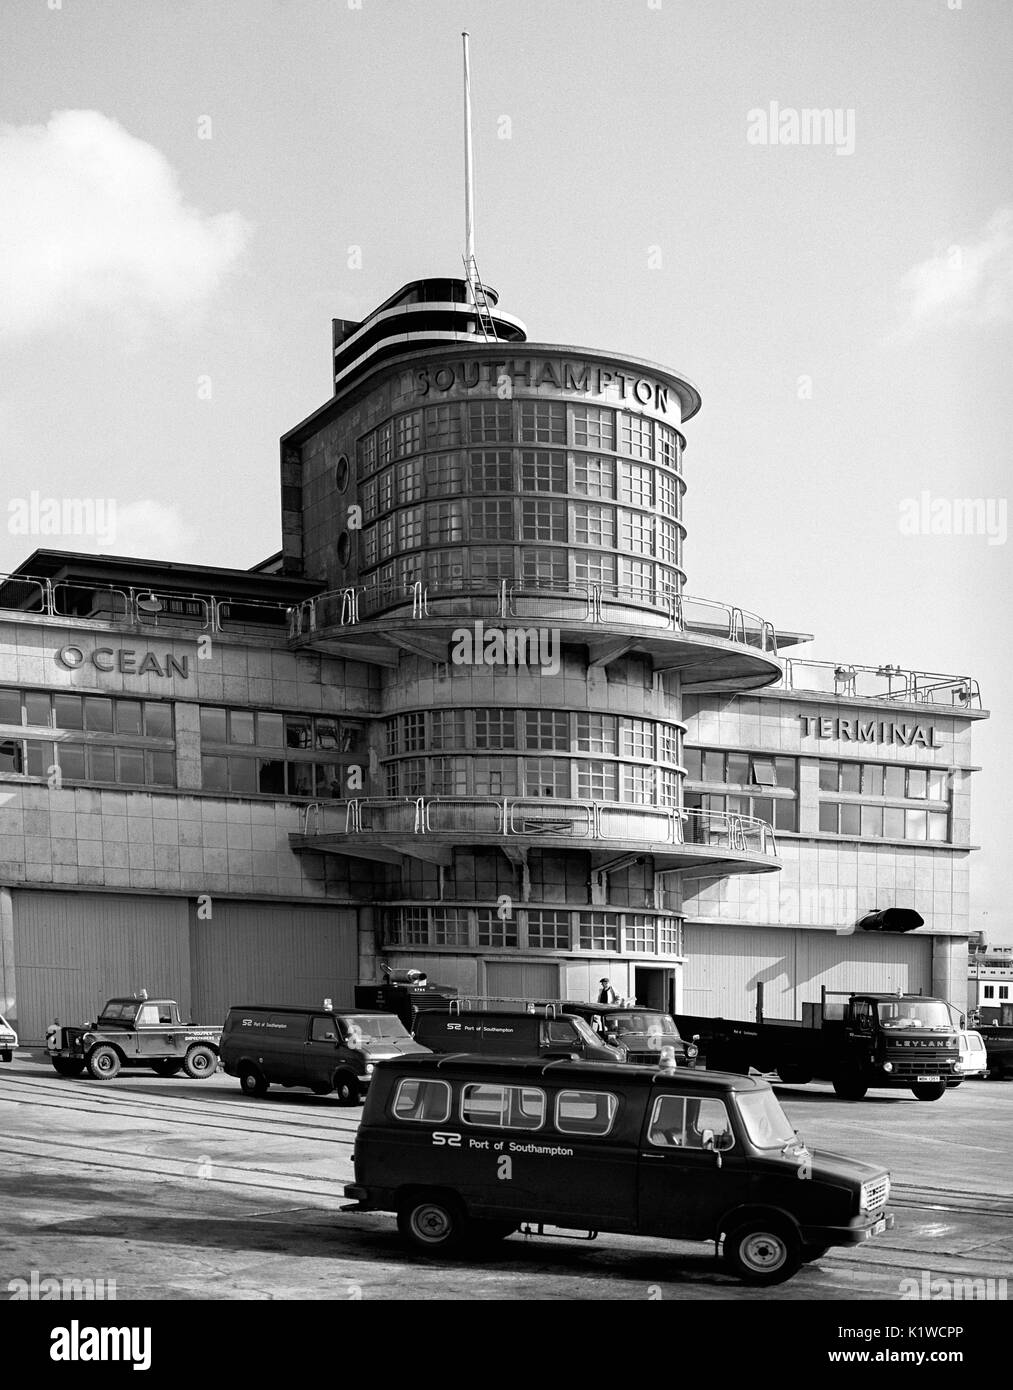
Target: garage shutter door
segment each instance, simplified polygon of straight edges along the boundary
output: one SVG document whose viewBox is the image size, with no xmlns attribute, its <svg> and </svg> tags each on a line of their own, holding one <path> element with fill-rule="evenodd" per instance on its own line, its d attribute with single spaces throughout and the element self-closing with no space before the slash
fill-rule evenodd
<svg viewBox="0 0 1013 1390">
<path fill-rule="evenodd" d="M 176 998 L 186 1019 L 190 1003 L 186 900 L 139 895 L 33 892 L 14 892 L 13 901 L 17 1027 L 25 1043 L 42 1041 L 47 1024 L 56 1016 L 65 1024 L 79 1024 L 94 1019 L 106 998 L 147 990 L 149 995 Z"/>
<path fill-rule="evenodd" d="M 538 999 L 554 999 L 559 997 L 559 969 L 556 965 L 528 962 L 491 962 L 486 962 L 486 992 L 491 996 L 513 999 L 533 1000 Z"/>
<path fill-rule="evenodd" d="M 771 1018 L 801 1018 L 801 1003 L 820 1000 L 820 989 L 931 992 L 932 937 L 870 933 L 841 934 L 789 929 L 717 927 L 687 924 L 683 1006 L 686 1013 L 751 1020 L 755 1015 L 757 983 L 764 982 L 764 1014 Z"/>
<path fill-rule="evenodd" d="M 206 1023 L 221 1023 L 232 1004 L 277 1004 L 318 1005 L 329 996 L 337 1007 L 352 1005 L 357 972 L 357 924 L 355 910 L 311 908 L 214 900 L 210 920 L 192 918 L 191 951 L 194 968 L 194 1020 Z"/>
</svg>

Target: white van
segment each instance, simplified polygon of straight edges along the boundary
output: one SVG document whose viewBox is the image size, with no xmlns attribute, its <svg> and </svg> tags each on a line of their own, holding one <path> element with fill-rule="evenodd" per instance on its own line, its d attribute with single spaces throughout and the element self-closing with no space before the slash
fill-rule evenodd
<svg viewBox="0 0 1013 1390">
<path fill-rule="evenodd" d="M 18 1038 L 15 1031 L 2 1015 L 0 1015 L 0 1062 L 12 1062 L 13 1052 L 18 1046 Z"/>
<path fill-rule="evenodd" d="M 987 1074 L 989 1067 L 986 1045 L 981 1034 L 976 1031 L 965 1031 L 957 1034 L 959 1053 L 958 1070 L 962 1078 L 973 1077 L 982 1077 Z"/>
</svg>

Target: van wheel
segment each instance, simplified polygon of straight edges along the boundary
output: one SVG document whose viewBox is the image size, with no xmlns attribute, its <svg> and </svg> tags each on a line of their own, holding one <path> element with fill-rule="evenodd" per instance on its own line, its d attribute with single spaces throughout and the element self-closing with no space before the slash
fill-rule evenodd
<svg viewBox="0 0 1013 1390">
<path fill-rule="evenodd" d="M 197 1045 L 190 1048 L 187 1053 L 183 1064 L 187 1075 L 195 1079 L 203 1079 L 214 1074 L 217 1069 L 218 1061 L 218 1056 L 212 1048 L 206 1045 Z"/>
<path fill-rule="evenodd" d="M 184 1064 L 182 1060 L 168 1059 L 163 1059 L 152 1064 L 152 1069 L 155 1074 L 161 1077 L 172 1077 L 178 1074 L 182 1069 Z"/>
<path fill-rule="evenodd" d="M 255 1097 L 261 1097 L 267 1092 L 269 1084 L 257 1068 L 247 1066 L 242 1068 L 239 1074 L 240 1089 L 247 1095 Z"/>
<path fill-rule="evenodd" d="M 757 1286 L 768 1286 L 784 1282 L 792 1277 L 803 1263 L 802 1246 L 798 1235 L 776 1217 L 769 1219 L 758 1217 L 743 1223 L 726 1234 L 724 1241 L 724 1259 L 734 1273 L 745 1282 Z"/>
<path fill-rule="evenodd" d="M 92 1050 L 87 1060 L 87 1067 L 90 1075 L 96 1079 L 113 1079 L 119 1074 L 121 1067 L 121 1059 L 116 1049 L 108 1045 L 99 1045 Z"/>
<path fill-rule="evenodd" d="M 942 1098 L 946 1091 L 947 1085 L 945 1081 L 915 1084 L 911 1088 L 912 1093 L 919 1101 L 934 1101 Z"/>
<path fill-rule="evenodd" d="M 416 1249 L 429 1253 L 440 1253 L 457 1249 L 463 1245 L 468 1231 L 468 1220 L 456 1199 L 439 1194 L 429 1195 L 422 1194 L 403 1201 L 399 1206 L 397 1214 L 398 1230 L 407 1243 Z"/>
<path fill-rule="evenodd" d="M 837 1096 L 845 1100 L 856 1101 L 864 1099 L 868 1090 L 868 1086 L 856 1073 L 842 1073 L 833 1078 L 833 1087 Z"/>
<path fill-rule="evenodd" d="M 340 1103 L 347 1106 L 357 1105 L 360 1101 L 359 1085 L 357 1079 L 349 1073 L 339 1073 L 335 1076 L 333 1089 Z"/>
</svg>

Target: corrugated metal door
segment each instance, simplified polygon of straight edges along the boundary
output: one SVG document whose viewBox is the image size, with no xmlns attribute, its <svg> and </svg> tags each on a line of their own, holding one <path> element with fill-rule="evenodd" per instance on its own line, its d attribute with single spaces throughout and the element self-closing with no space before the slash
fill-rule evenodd
<svg viewBox="0 0 1013 1390">
<path fill-rule="evenodd" d="M 541 999 L 554 999 L 559 997 L 559 969 L 558 965 L 519 961 L 487 961 L 485 965 L 486 983 L 486 993 L 493 997 L 528 1000 Z"/>
<path fill-rule="evenodd" d="M 801 1003 L 820 1000 L 820 989 L 931 992 L 932 970 L 932 938 L 880 933 L 856 933 L 849 935 L 786 928 L 782 930 L 687 924 L 683 1010 L 690 1014 L 746 1019 L 755 1017 L 757 983 L 764 983 L 764 1014 L 770 1018 L 801 1018 Z"/>
<path fill-rule="evenodd" d="M 190 995 L 186 898 L 71 892 L 16 892 L 12 893 L 14 925 L 15 981 L 17 993 L 19 1035 L 25 1043 L 42 1041 L 47 1024 L 58 1016 L 62 1024 L 79 1024 L 94 1019 L 107 997 L 132 994 L 145 987 L 150 995 L 178 999 L 183 1018 L 189 1017 Z"/>
<path fill-rule="evenodd" d="M 318 1005 L 329 996 L 337 1007 L 352 1005 L 357 973 L 357 919 L 354 909 L 331 909 L 212 900 L 210 920 L 199 919 L 194 903 L 191 922 L 191 955 L 193 963 L 194 1021 L 213 1024 L 222 1022 L 231 1004 L 277 1004 Z"/>
</svg>

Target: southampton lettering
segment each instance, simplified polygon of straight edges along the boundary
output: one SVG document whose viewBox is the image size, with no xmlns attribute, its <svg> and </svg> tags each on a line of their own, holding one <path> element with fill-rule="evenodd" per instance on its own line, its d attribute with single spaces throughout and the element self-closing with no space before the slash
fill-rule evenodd
<svg viewBox="0 0 1013 1390">
<path fill-rule="evenodd" d="M 546 359 L 521 358 L 508 360 L 470 360 L 417 369 L 414 374 L 416 396 L 427 397 L 433 392 L 446 393 L 454 390 L 495 389 L 505 376 L 514 384 L 536 389 L 548 386 L 560 391 L 577 392 L 600 397 L 608 396 L 619 401 L 650 408 L 662 415 L 670 413 L 670 388 L 651 378 L 613 368 L 594 367 L 587 363 Z"/>
</svg>

